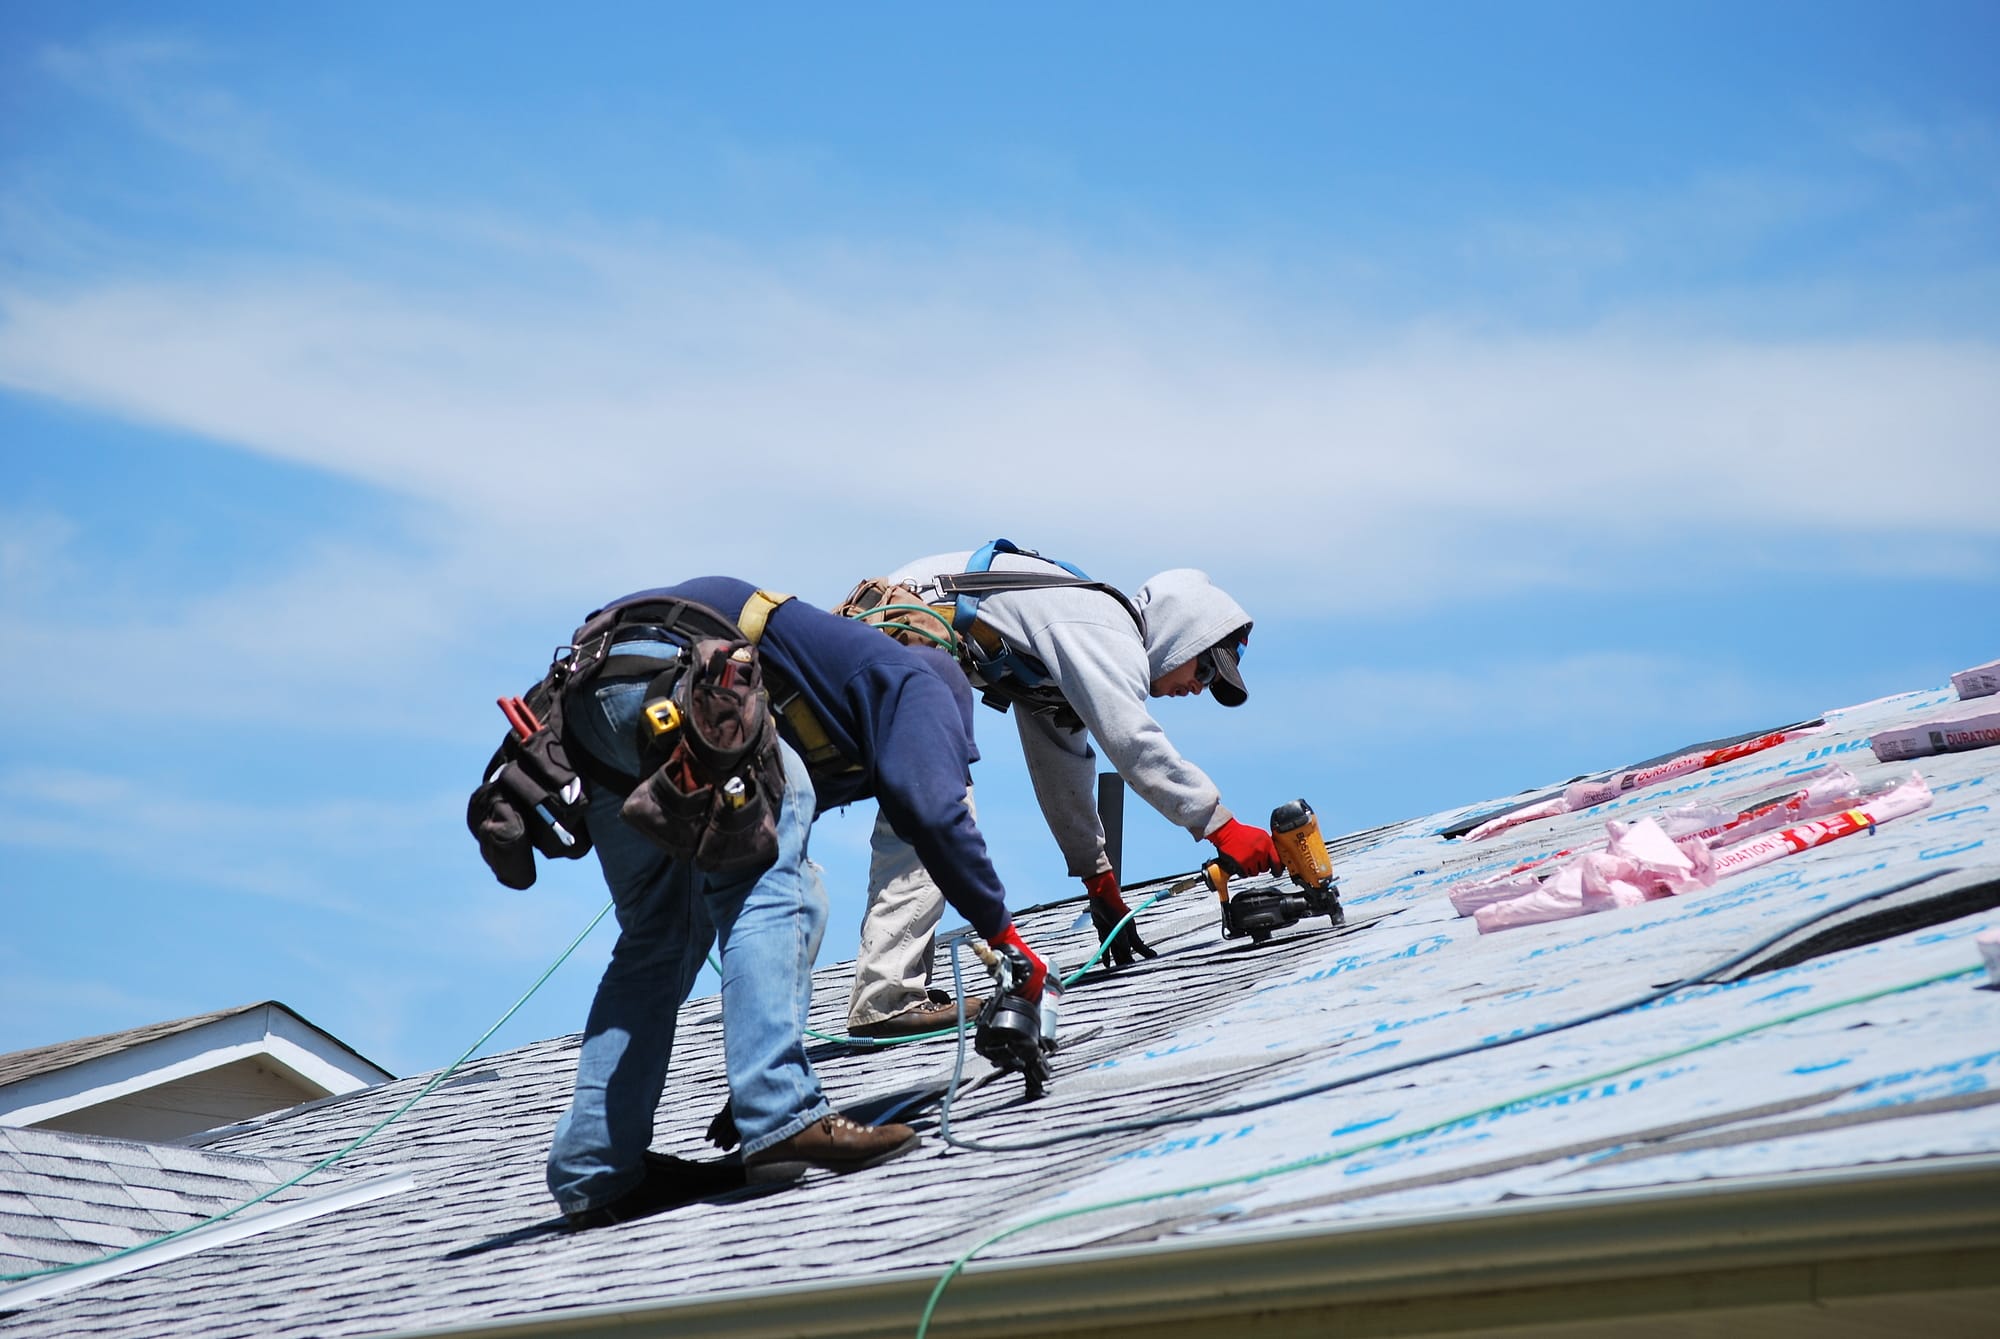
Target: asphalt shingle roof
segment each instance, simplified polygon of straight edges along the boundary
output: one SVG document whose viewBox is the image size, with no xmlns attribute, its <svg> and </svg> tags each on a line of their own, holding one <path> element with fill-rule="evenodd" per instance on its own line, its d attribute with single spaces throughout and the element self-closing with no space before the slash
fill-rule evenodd
<svg viewBox="0 0 2000 1339">
<path fill-rule="evenodd" d="M 1533 823 L 1473 845 L 1436 834 L 1500 803 L 1493 800 L 1334 842 L 1351 929 L 1303 921 L 1261 948 L 1219 940 L 1213 899 L 1197 889 L 1157 904 L 1143 919 L 1160 959 L 1088 978 L 1068 994 L 1054 1089 L 1034 1104 L 1007 1078 L 969 1092 L 954 1111 L 954 1133 L 1000 1143 L 1081 1126 L 1202 1110 L 1291 1092 L 1399 1060 L 1512 1037 L 1678 982 L 1840 901 L 1934 875 L 1895 898 L 1906 919 L 1857 932 L 1848 946 L 1779 968 L 1704 984 L 1587 1025 L 1242 1114 L 1016 1153 L 965 1153 L 930 1138 L 918 1153 L 870 1172 L 696 1204 L 620 1227 L 573 1234 L 554 1229 L 541 1169 L 550 1130 L 566 1103 L 577 1038 L 553 1038 L 477 1061 L 343 1162 L 342 1178 L 409 1169 L 418 1189 L 30 1304 L 0 1323 L 9 1339 L 362 1335 L 784 1284 L 831 1283 L 890 1269 L 938 1270 L 998 1227 L 1053 1212 L 1263 1173 L 1272 1175 L 1065 1219 L 998 1242 L 987 1256 L 1031 1256 L 1088 1244 L 1217 1241 L 1278 1226 L 1390 1223 L 1433 1211 L 2000 1151 L 2000 995 L 1972 975 L 1879 994 L 1980 963 L 1973 936 L 2000 923 L 1983 888 L 1998 876 L 2000 748 L 1920 760 L 1937 800 L 1926 811 L 1672 899 L 1483 937 L 1445 898 L 1451 884 L 1601 836 L 1605 817 L 1635 817 L 1690 800 L 1748 801 L 1829 760 L 1875 782 L 1911 769 L 1874 764 L 1866 736 L 1956 700 L 1931 690 L 1830 713 L 1823 733 L 1590 810 Z M 204 1152 L 309 1164 L 348 1143 L 428 1081 L 418 1076 L 220 1132 Z M 686 1006 L 654 1147 L 689 1158 L 710 1155 L 702 1134 L 724 1095 L 717 1002 Z M 843 1107 L 950 1074 L 950 1042 L 878 1051 L 813 1047 L 829 1097 Z M 1029 939 L 1075 965 L 1096 946 L 1073 902 L 1023 914 Z M 816 972 L 813 1026 L 840 1030 L 852 965 Z"/>
<path fill-rule="evenodd" d="M 0 1086 L 54 1071 L 122 1051 L 260 1008 L 263 1004 L 253 1004 L 143 1026 L 116 1032 L 51 1044 L 0 1055 Z"/>
<path fill-rule="evenodd" d="M 226 1020 L 266 1009 L 277 1009 L 346 1050 L 350 1049 L 277 1000 L 269 1000 L 85 1038 L 61 1042 L 0 1055 L 0 1087 L 126 1051 Z"/>
<path fill-rule="evenodd" d="M 305 1166 L 280 1159 L 219 1154 L 189 1148 L 30 1129 L 0 1127 L 0 1272 L 10 1273 L 88 1260 L 185 1228 L 267 1191 L 305 1170 Z M 293 1195 L 310 1193 L 300 1186 Z"/>
</svg>

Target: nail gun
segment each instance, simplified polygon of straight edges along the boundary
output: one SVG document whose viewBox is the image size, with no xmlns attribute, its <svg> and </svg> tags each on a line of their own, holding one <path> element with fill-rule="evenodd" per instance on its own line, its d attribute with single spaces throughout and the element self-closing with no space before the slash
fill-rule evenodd
<svg viewBox="0 0 2000 1339">
<path fill-rule="evenodd" d="M 1057 1048 L 1058 1014 L 1062 990 L 1056 965 L 1050 959 L 1040 1001 L 1030 1001 L 1020 991 L 1028 976 L 1027 964 L 1010 948 L 997 953 L 975 940 L 971 941 L 980 958 L 996 977 L 997 986 L 977 1016 L 973 1049 L 1004 1073 L 1022 1073 L 1030 1100 L 1043 1095 L 1053 1074 L 1048 1058 Z"/>
<path fill-rule="evenodd" d="M 1286 927 L 1310 915 L 1326 915 L 1334 927 L 1345 923 L 1331 860 L 1312 808 L 1303 798 L 1279 805 L 1270 815 L 1271 838 L 1296 889 L 1281 886 L 1230 891 L 1229 880 L 1244 873 L 1228 856 L 1220 856 L 1203 867 L 1203 876 L 1220 903 L 1223 939 L 1249 937 L 1255 945 L 1267 942 L 1274 930 Z"/>
</svg>

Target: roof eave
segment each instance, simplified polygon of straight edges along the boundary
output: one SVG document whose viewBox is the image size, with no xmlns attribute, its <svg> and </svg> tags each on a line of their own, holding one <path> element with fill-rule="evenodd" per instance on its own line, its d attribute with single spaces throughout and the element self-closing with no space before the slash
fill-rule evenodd
<svg viewBox="0 0 2000 1339">
<path fill-rule="evenodd" d="M 1392 1314 L 1397 1334 L 1457 1329 L 1474 1320 L 1488 1326 L 1781 1305 L 1808 1307 L 1885 1295 L 1946 1294 L 1993 1286 L 2000 1277 L 2000 1156 L 1983 1156 L 1511 1202 L 1476 1210 L 1352 1223 L 1318 1223 L 1279 1230 L 974 1263 L 949 1286 L 935 1324 L 951 1336 L 1161 1333 L 1233 1315 L 1296 1321 L 1305 1332 L 1380 1333 Z M 566 1310 L 526 1318 L 401 1331 L 385 1339 L 546 1339 L 550 1336 L 732 1336 L 736 1339 L 912 1333 L 939 1271 L 897 1271 L 839 1284 L 799 1284 L 663 1302 Z"/>
<path fill-rule="evenodd" d="M 0 1123 L 25 1126 L 43 1125 L 74 1113 L 129 1098 L 172 1081 L 205 1074 L 237 1061 L 258 1060 L 290 1074 L 301 1089 L 340 1096 L 395 1077 L 279 1001 L 268 1001 L 158 1030 L 134 1029 L 143 1039 L 14 1078 L 0 1087 Z"/>
</svg>

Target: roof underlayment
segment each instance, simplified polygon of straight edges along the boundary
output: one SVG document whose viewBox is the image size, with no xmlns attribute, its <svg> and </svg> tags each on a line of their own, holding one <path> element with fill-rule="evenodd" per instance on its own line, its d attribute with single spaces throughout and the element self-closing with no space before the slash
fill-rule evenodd
<svg viewBox="0 0 2000 1339">
<path fill-rule="evenodd" d="M 1976 936 L 1998 928 L 2000 747 L 1878 764 L 1869 736 L 1958 706 L 1948 688 L 1827 712 L 1821 731 L 1475 843 L 1437 836 L 1505 803 L 1492 800 L 1334 842 L 1350 928 L 1301 921 L 1261 948 L 1219 939 L 1213 898 L 1186 890 L 1143 913 L 1158 960 L 1087 977 L 1067 995 L 1054 1089 L 1030 1105 L 1017 1079 L 983 1083 L 954 1107 L 954 1134 L 1002 1145 L 1081 1127 L 1256 1103 L 1429 1055 L 1505 1040 L 1636 1000 L 1773 941 L 1726 972 L 1592 1022 L 1246 1112 L 1006 1154 L 951 1150 L 933 1136 L 919 1153 L 866 1173 L 706 1201 L 620 1227 L 570 1235 L 553 1223 L 541 1162 L 566 1096 L 577 1038 L 551 1039 L 474 1062 L 311 1186 L 410 1173 L 415 1188 L 32 1301 L 0 1301 L 0 1334 L 28 1337 L 598 1333 L 913 1334 L 927 1293 L 955 1258 L 1007 1227 L 1067 1214 L 987 1245 L 939 1303 L 932 1334 L 1161 1333 L 1257 1311 L 1267 1333 L 1484 1333 L 1560 1319 L 1610 1328 L 1621 1317 L 1806 1314 L 1819 1335 L 1916 1320 L 1933 1335 L 1982 1332 L 2000 1301 L 2000 993 L 1987 984 Z M 1453 885 L 1604 838 L 1606 818 L 1633 820 L 1693 801 L 1742 807 L 1832 761 L 1873 785 L 1919 770 L 1933 795 L 1927 809 L 1673 897 L 1485 935 L 1448 900 Z M 422 1075 L 219 1132 L 204 1152 L 309 1165 L 351 1142 L 428 1082 Z M 689 1158 L 710 1154 L 701 1135 L 724 1095 L 717 1002 L 685 1008 L 655 1147 Z M 880 1052 L 814 1047 L 828 1095 L 842 1107 L 950 1078 L 954 1046 L 944 1039 Z M 1096 947 L 1073 902 L 1022 914 L 1028 938 L 1073 965 Z M 813 1027 L 840 1030 L 851 966 L 817 972 Z M 22 1211 L 23 1173 L 0 1166 L 0 1214 L 55 1211 L 46 1194 Z M 1786 937 L 1804 919 L 1887 889 L 1900 890 Z M 934 1105 L 914 1120 L 934 1135 Z"/>
</svg>

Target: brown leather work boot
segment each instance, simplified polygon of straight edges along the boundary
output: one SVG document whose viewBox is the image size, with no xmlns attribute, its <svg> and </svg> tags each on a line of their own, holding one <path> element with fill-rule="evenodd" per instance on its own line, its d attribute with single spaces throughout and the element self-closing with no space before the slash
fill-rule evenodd
<svg viewBox="0 0 2000 1339">
<path fill-rule="evenodd" d="M 647 1151 L 643 1155 L 644 1174 L 639 1184 L 613 1201 L 590 1209 L 566 1212 L 565 1217 L 572 1231 L 619 1224 L 726 1192 L 742 1189 L 746 1183 L 746 1169 L 729 1161 L 697 1162 Z"/>
<path fill-rule="evenodd" d="M 898 1038 L 955 1029 L 958 1017 L 957 1005 L 944 991 L 932 991 L 927 1003 L 874 1022 L 850 1027 L 850 1035 L 866 1039 Z M 985 1000 L 978 996 L 966 996 L 964 1016 L 969 1027 L 974 1021 Z"/>
<path fill-rule="evenodd" d="M 815 1167 L 841 1174 L 875 1166 L 915 1149 L 921 1139 L 910 1126 L 894 1123 L 877 1126 L 861 1125 L 835 1112 L 793 1135 L 744 1158 L 744 1167 L 752 1184 L 796 1179 Z"/>
</svg>

